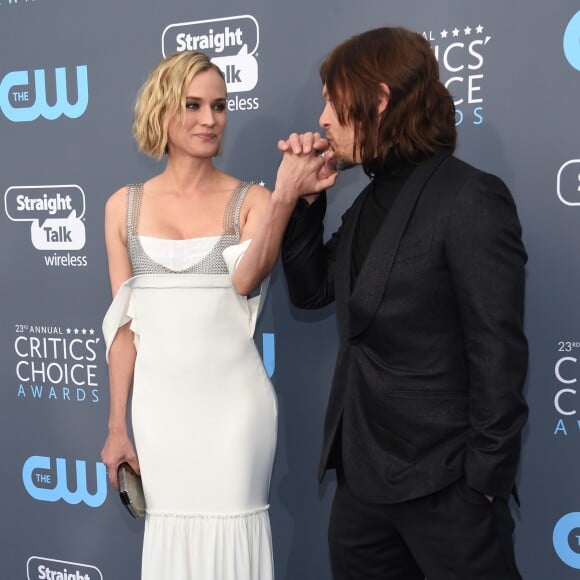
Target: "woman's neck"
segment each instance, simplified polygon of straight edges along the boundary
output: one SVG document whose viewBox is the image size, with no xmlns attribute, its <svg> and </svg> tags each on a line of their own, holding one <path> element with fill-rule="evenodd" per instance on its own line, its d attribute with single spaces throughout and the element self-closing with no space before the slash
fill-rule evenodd
<svg viewBox="0 0 580 580">
<path fill-rule="evenodd" d="M 163 172 L 159 175 L 159 179 L 178 192 L 186 193 L 190 191 L 197 191 L 215 188 L 216 182 L 223 173 L 214 166 L 211 159 L 194 159 L 189 157 L 180 159 L 172 158 L 168 158 L 167 164 Z"/>
</svg>

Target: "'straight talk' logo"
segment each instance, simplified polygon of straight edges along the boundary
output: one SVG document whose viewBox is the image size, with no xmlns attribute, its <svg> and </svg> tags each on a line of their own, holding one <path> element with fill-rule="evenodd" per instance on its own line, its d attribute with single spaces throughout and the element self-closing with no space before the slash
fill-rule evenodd
<svg viewBox="0 0 580 580">
<path fill-rule="evenodd" d="M 259 26 L 257 21 L 252 15 L 242 15 L 224 18 L 171 24 L 164 29 L 162 36 L 162 51 L 164 56 L 177 52 L 188 51 L 201 51 L 207 54 L 223 73 L 226 83 L 228 93 L 239 93 L 252 91 L 258 83 L 258 63 L 256 57 L 259 44 Z M 228 106 L 228 110 L 239 109 L 246 110 L 258 108 L 257 98 L 250 102 L 251 107 L 246 105 L 233 107 Z"/>
<path fill-rule="evenodd" d="M 85 226 L 82 219 L 85 213 L 85 196 L 83 190 L 77 185 L 48 185 L 46 186 L 16 186 L 8 188 L 5 193 L 5 211 L 9 219 L 16 222 L 20 221 L 31 222 L 31 240 L 34 247 L 39 250 L 78 250 L 84 247 L 86 239 Z"/>
<path fill-rule="evenodd" d="M 557 176 L 557 193 L 558 197 L 563 204 L 570 206 L 580 206 L 580 159 L 574 159 L 566 162 L 560 167 Z"/>
<path fill-rule="evenodd" d="M 95 566 L 80 563 L 33 556 L 27 562 L 27 580 L 104 580 L 101 571 Z"/>
</svg>

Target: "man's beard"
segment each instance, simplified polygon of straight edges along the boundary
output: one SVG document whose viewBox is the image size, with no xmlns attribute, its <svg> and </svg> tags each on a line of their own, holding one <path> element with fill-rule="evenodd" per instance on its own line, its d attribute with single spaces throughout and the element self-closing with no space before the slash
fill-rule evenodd
<svg viewBox="0 0 580 580">
<path fill-rule="evenodd" d="M 332 161 L 335 169 L 338 171 L 344 171 L 356 166 L 355 162 L 351 160 L 347 160 L 339 156 L 335 156 Z"/>
</svg>

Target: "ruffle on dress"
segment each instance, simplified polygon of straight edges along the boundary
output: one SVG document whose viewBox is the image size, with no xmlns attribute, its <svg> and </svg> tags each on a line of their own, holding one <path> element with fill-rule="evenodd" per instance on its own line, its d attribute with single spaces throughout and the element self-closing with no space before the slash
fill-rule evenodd
<svg viewBox="0 0 580 580">
<path fill-rule="evenodd" d="M 143 580 L 179 579 L 220 580 L 273 580 L 272 542 L 267 506 L 250 512 L 230 515 L 195 515 L 147 514 L 145 540 L 143 548 Z M 156 555 L 161 552 L 167 555 L 161 564 Z"/>
<path fill-rule="evenodd" d="M 224 287 L 231 286 L 231 278 L 252 240 L 247 240 L 242 243 L 230 246 L 222 252 L 223 257 L 228 269 L 229 275 L 181 274 L 162 274 L 134 276 L 121 285 L 105 315 L 102 325 L 102 330 L 106 346 L 106 359 L 108 363 L 110 347 L 119 328 L 130 322 L 130 327 L 134 335 L 135 348 L 139 349 L 139 326 L 134 293 L 134 289 L 152 287 L 162 288 L 190 286 L 194 279 L 199 284 Z M 266 297 L 269 281 L 269 276 L 263 281 L 258 295 L 250 297 L 239 296 L 240 301 L 247 303 L 249 318 L 250 332 L 253 334 Z"/>
</svg>

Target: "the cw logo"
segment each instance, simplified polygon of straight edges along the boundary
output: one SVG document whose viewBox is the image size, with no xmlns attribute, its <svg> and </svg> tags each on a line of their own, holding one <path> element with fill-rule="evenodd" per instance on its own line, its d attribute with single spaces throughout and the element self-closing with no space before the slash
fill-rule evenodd
<svg viewBox="0 0 580 580">
<path fill-rule="evenodd" d="M 70 491 L 67 479 L 66 459 L 56 458 L 56 466 L 54 471 L 51 467 L 51 458 L 42 456 L 31 456 L 26 461 L 23 467 L 22 474 L 23 483 L 26 490 L 33 498 L 42 501 L 55 502 L 61 500 L 73 505 L 83 502 L 91 507 L 100 507 L 104 502 L 107 495 L 106 469 L 103 463 L 96 463 L 96 494 L 90 494 L 87 489 L 86 461 L 76 460 L 76 491 Z"/>
<path fill-rule="evenodd" d="M 565 56 L 571 66 L 580 72 L 580 11 L 578 11 L 571 19 L 568 24 L 565 31 L 563 41 L 563 47 Z"/>
<path fill-rule="evenodd" d="M 560 559 L 568 566 L 575 569 L 580 569 L 580 512 L 572 512 L 563 516 L 556 524 L 553 533 L 553 545 L 556 552 Z"/>
<path fill-rule="evenodd" d="M 33 121 L 41 116 L 48 120 L 53 120 L 63 115 L 72 119 L 80 117 L 86 110 L 88 103 L 88 89 L 87 66 L 76 66 L 77 92 L 77 98 L 76 103 L 72 104 L 68 101 L 66 71 L 65 67 L 55 68 L 56 98 L 54 105 L 49 105 L 47 101 L 45 71 L 41 69 L 34 70 L 34 83 L 30 86 L 29 75 L 28 71 L 15 71 L 7 73 L 0 83 L 0 109 L 8 119 L 14 122 L 24 122 Z"/>
</svg>

